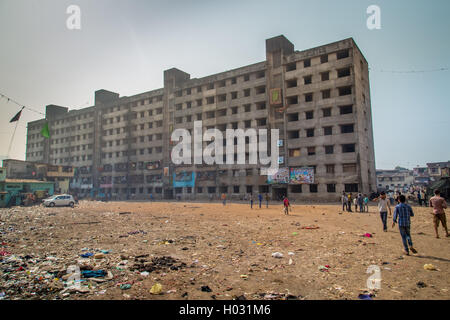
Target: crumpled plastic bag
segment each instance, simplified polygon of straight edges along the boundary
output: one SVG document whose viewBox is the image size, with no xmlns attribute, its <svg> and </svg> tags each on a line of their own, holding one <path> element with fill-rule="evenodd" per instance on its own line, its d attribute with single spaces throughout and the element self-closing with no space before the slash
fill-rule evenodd
<svg viewBox="0 0 450 320">
<path fill-rule="evenodd" d="M 158 283 L 157 283 L 155 284 L 154 284 L 150 290 L 150 293 L 153 294 L 161 294 L 162 290 L 162 285 Z"/>
</svg>

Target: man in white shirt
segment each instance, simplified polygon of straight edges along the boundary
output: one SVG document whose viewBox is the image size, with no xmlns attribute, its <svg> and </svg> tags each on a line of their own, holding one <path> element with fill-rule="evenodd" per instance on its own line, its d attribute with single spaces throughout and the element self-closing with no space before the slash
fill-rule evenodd
<svg viewBox="0 0 450 320">
<path fill-rule="evenodd" d="M 387 233 L 387 212 L 389 209 L 389 217 L 390 215 L 391 217 L 392 213 L 389 200 L 386 197 L 386 196 L 385 192 L 381 192 L 380 197 L 373 199 L 373 201 L 378 201 L 378 207 L 383 225 L 383 231 Z"/>
</svg>

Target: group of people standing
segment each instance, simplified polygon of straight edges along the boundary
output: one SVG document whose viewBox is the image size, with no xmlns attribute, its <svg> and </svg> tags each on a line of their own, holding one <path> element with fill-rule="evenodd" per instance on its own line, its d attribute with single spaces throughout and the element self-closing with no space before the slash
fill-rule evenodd
<svg viewBox="0 0 450 320">
<path fill-rule="evenodd" d="M 352 212 L 352 205 L 354 205 L 355 209 L 355 213 L 358 209 L 359 206 L 359 212 L 368 212 L 369 208 L 368 203 L 369 203 L 369 199 L 367 195 L 366 194 L 362 195 L 360 192 L 356 197 L 353 197 L 352 193 L 346 194 L 344 191 L 341 196 L 342 210 L 345 211 Z"/>
</svg>

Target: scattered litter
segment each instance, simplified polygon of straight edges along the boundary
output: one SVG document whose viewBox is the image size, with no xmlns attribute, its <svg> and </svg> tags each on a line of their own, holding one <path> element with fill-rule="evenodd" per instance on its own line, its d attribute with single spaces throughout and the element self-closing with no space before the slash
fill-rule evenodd
<svg viewBox="0 0 450 320">
<path fill-rule="evenodd" d="M 212 292 L 212 291 L 209 286 L 202 286 L 201 289 L 202 292 Z"/>
<path fill-rule="evenodd" d="M 317 226 L 307 226 L 305 227 L 301 227 L 301 229 L 311 230 L 318 229 L 320 228 Z"/>
<path fill-rule="evenodd" d="M 358 298 L 361 300 L 373 300 L 372 297 L 372 295 L 370 294 L 359 294 Z"/>
<path fill-rule="evenodd" d="M 276 253 L 272 253 L 272 257 L 277 258 L 283 258 L 283 254 L 279 252 L 274 252 Z"/>
<path fill-rule="evenodd" d="M 89 252 L 87 253 L 86 253 L 79 255 L 83 258 L 88 258 L 94 255 L 93 253 Z"/>
<path fill-rule="evenodd" d="M 133 286 L 130 284 L 121 284 L 120 287 L 121 290 L 127 290 L 131 288 Z"/>
<path fill-rule="evenodd" d="M 420 281 L 418 281 L 416 285 L 418 286 L 416 287 L 423 288 L 427 287 L 427 286 L 424 282 Z"/>
<path fill-rule="evenodd" d="M 425 264 L 424 267 L 425 270 L 433 271 L 437 271 L 437 268 L 432 264 Z"/>
<path fill-rule="evenodd" d="M 162 285 L 158 283 L 157 283 L 155 284 L 154 284 L 150 290 L 150 293 L 156 295 L 161 294 L 162 290 Z"/>
</svg>

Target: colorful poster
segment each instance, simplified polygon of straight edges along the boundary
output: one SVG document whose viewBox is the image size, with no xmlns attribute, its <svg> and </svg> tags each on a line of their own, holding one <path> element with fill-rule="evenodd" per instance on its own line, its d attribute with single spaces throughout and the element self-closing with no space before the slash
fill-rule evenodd
<svg viewBox="0 0 450 320">
<path fill-rule="evenodd" d="M 290 171 L 290 183 L 293 184 L 313 184 L 314 182 L 314 168 L 310 167 L 303 167 L 301 168 L 291 168 Z"/>
<path fill-rule="evenodd" d="M 286 168 L 280 168 L 277 172 L 277 173 L 273 175 L 269 175 L 267 181 L 268 184 L 287 184 L 289 181 L 289 168 L 285 167 Z"/>
<path fill-rule="evenodd" d="M 195 185 L 195 172 L 190 172 L 182 171 L 177 173 L 173 173 L 173 187 L 194 187 Z"/>
</svg>

